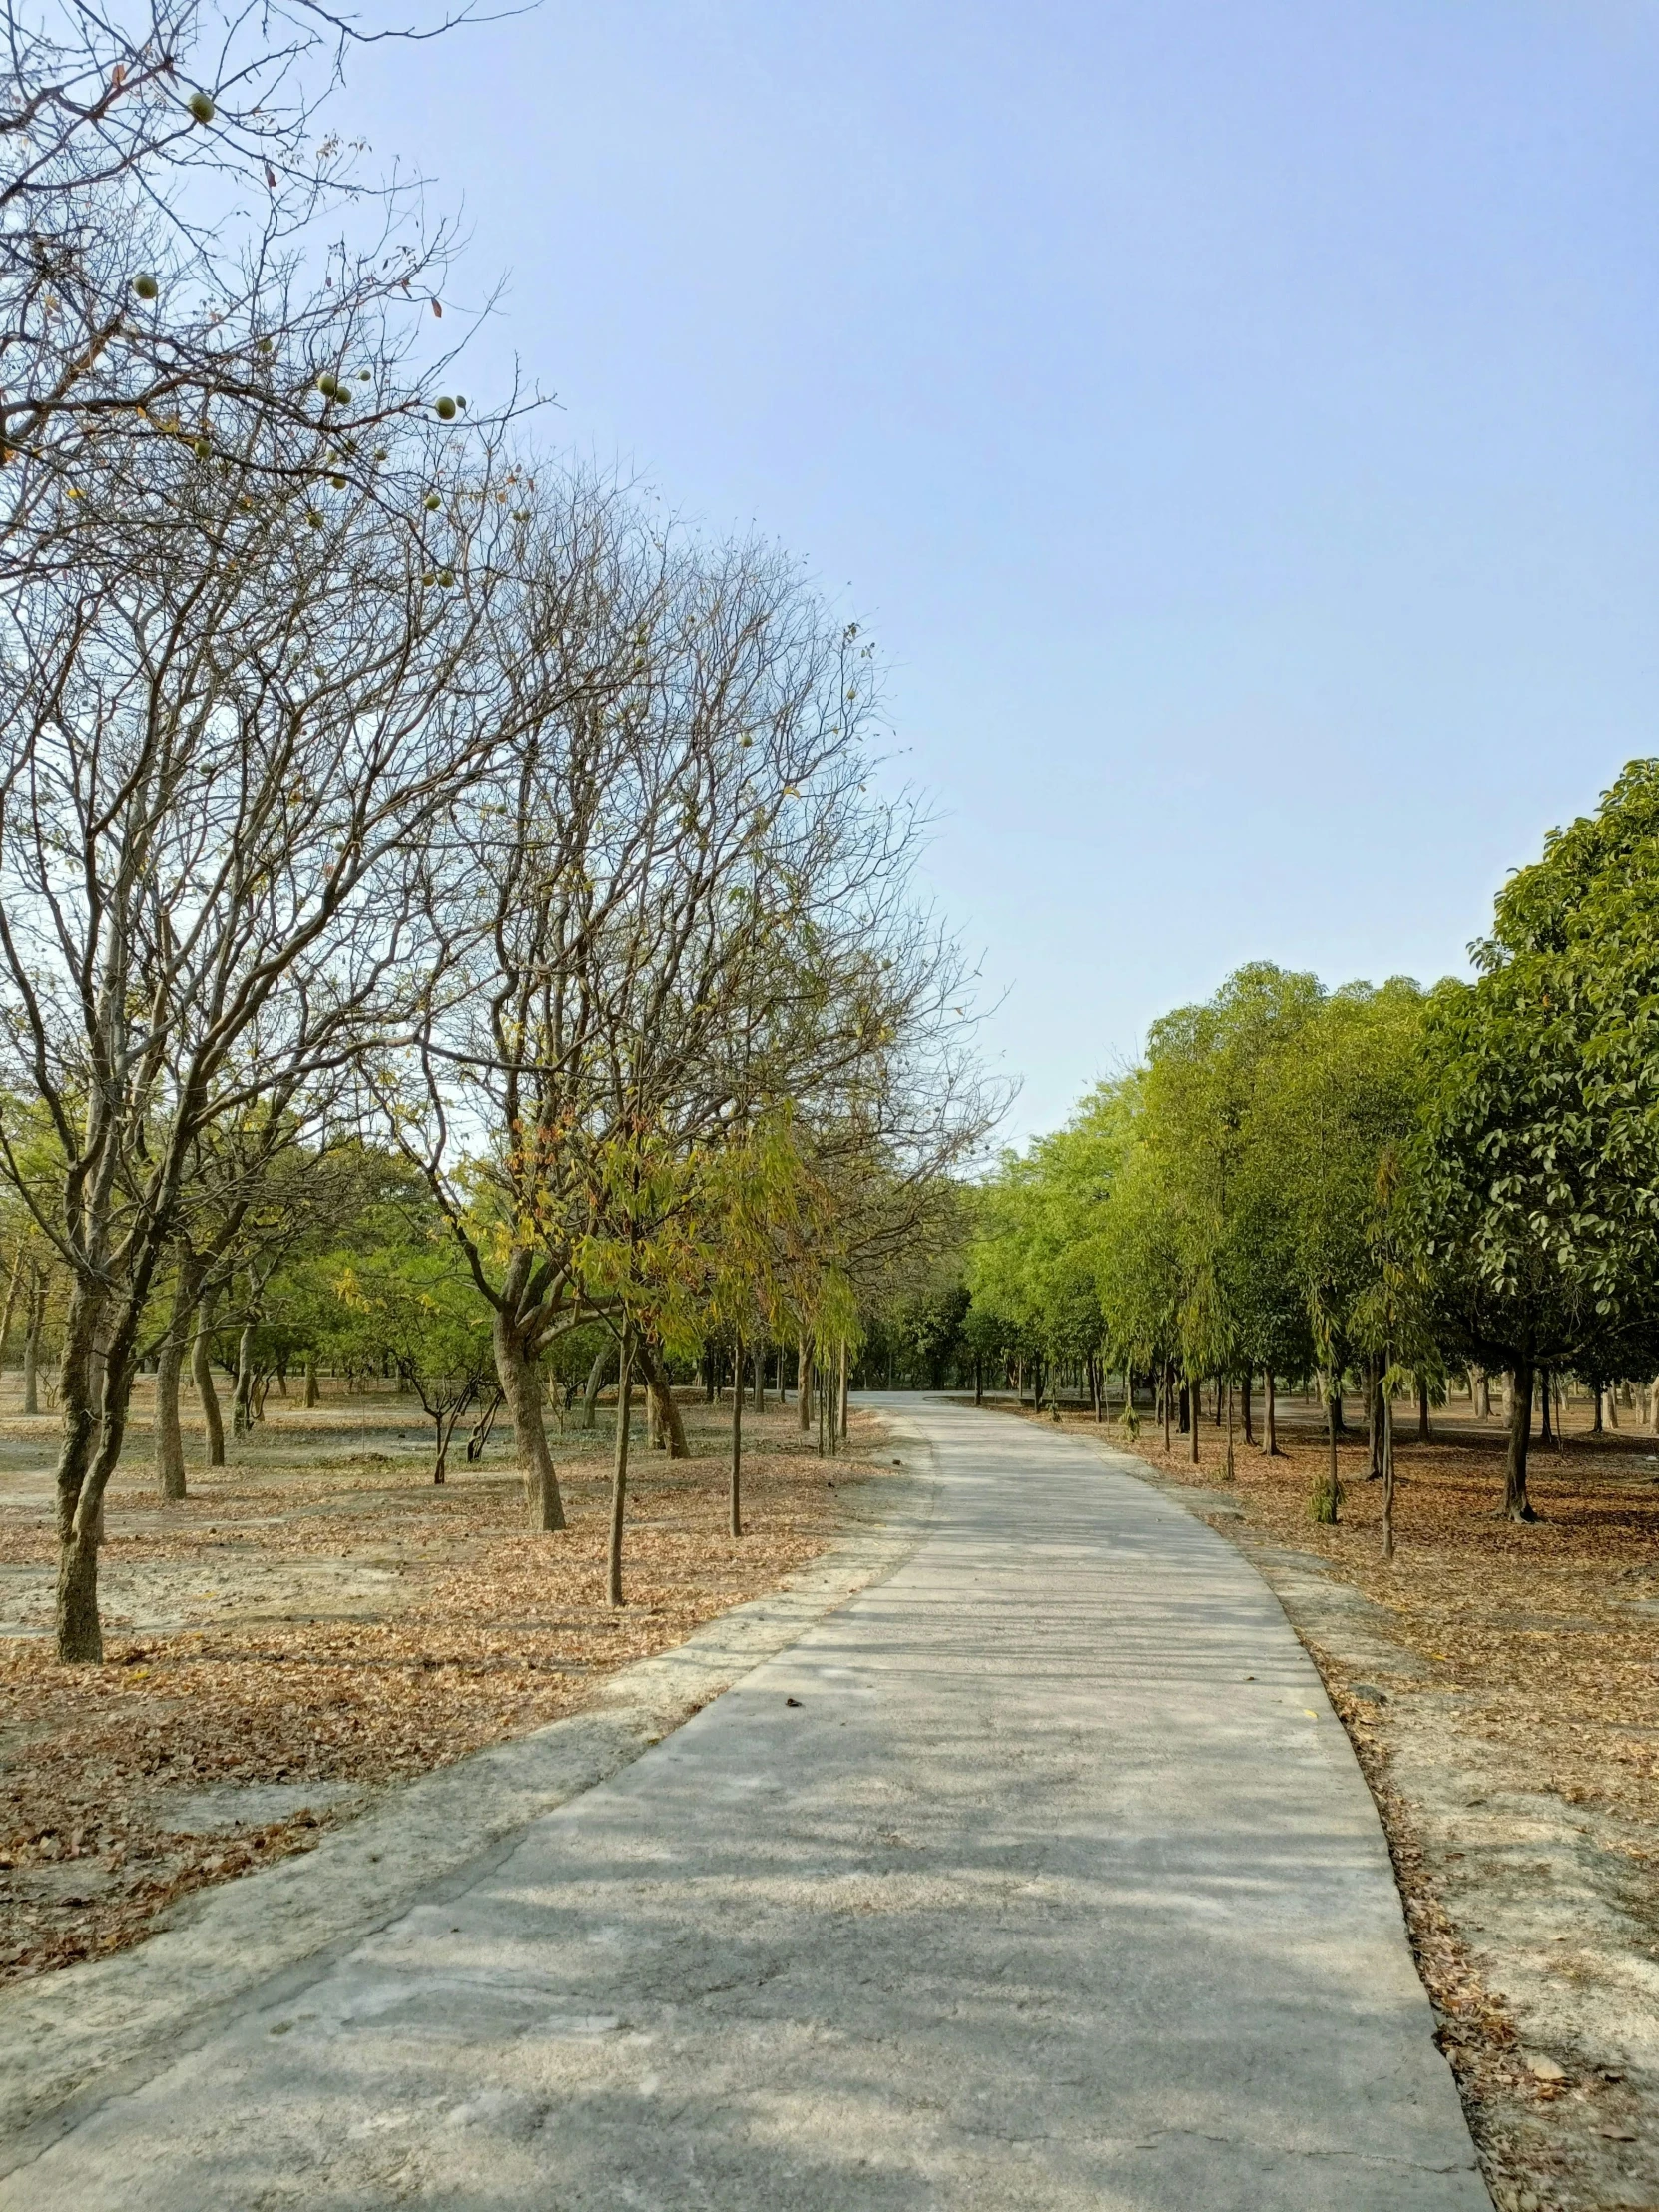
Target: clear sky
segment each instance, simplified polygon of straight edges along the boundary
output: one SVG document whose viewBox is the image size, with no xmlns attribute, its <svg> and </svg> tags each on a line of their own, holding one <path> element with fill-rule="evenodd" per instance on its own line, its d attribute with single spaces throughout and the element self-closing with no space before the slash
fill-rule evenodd
<svg viewBox="0 0 1659 2212">
<path fill-rule="evenodd" d="M 984 964 L 992 1058 L 1025 1079 L 1011 1135 L 1055 1124 L 1086 1085 L 1135 1053 L 1150 1018 L 1258 956 L 1344 978 L 1457 970 L 1502 877 L 1654 741 L 1659 681 L 1659 9 L 1629 0 L 548 0 L 525 18 L 359 59 L 338 117 L 432 177 L 434 206 L 462 204 L 472 238 L 452 309 L 508 285 L 465 375 L 468 392 L 495 397 L 514 354 L 563 404 L 555 431 L 580 451 L 633 465 L 711 528 L 757 525 L 795 550 L 884 644 L 901 774 L 936 800 L 928 881 Z"/>
</svg>

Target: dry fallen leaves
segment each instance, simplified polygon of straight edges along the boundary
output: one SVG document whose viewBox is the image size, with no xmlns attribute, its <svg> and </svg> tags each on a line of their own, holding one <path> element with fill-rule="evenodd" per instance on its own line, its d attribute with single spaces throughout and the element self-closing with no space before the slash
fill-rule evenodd
<svg viewBox="0 0 1659 2212">
<path fill-rule="evenodd" d="M 601 1436 L 560 1459 L 570 1530 L 558 1538 L 525 1534 L 521 1487 L 502 1453 L 434 1489 L 415 1431 L 386 1428 L 407 1412 L 393 1402 L 274 1416 L 233 1468 L 191 1472 L 192 1497 L 179 1506 L 157 1506 L 142 1459 L 111 1490 L 105 1590 L 130 1569 L 184 1600 L 185 1621 L 161 1628 L 121 1622 L 109 1603 L 106 1666 L 65 1670 L 39 1634 L 0 1642 L 0 1983 L 125 1946 L 181 1894 L 306 1848 L 355 1791 L 378 1789 L 579 1709 L 597 1678 L 675 1643 L 718 1613 L 774 1586 L 836 1539 L 857 1488 L 877 1471 L 858 1457 L 823 1462 L 790 1408 L 746 1416 L 745 1537 L 726 1533 L 725 1413 L 688 1406 L 694 1458 L 676 1463 L 640 1447 L 630 1488 L 624 1611 L 603 1604 L 609 1446 Z M 180 1799 L 225 1785 L 296 1785 L 292 1810 L 216 1834 L 187 1831 Z M 0 1569 L 49 1569 L 54 1552 L 46 1491 L 0 1483 Z M 50 1423 L 10 1424 L 0 1435 L 1 1465 L 39 1457 Z M 293 1588 L 293 1569 L 339 1565 L 349 1596 L 331 1605 L 326 1582 Z"/>
</svg>

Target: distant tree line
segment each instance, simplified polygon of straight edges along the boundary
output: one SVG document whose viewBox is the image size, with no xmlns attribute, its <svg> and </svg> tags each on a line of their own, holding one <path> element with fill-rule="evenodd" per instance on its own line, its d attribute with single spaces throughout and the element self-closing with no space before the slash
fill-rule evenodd
<svg viewBox="0 0 1659 2212">
<path fill-rule="evenodd" d="M 1097 1403 L 1108 1373 L 1132 1380 L 1167 1432 L 1209 1382 L 1238 1392 L 1249 1424 L 1253 1383 L 1265 1396 L 1262 1443 L 1273 1450 L 1275 1378 L 1319 1378 L 1332 1449 L 1312 1509 L 1335 1519 L 1343 1379 L 1359 1382 L 1391 1508 L 1391 1402 L 1403 1389 L 1425 1409 L 1455 1374 L 1480 1395 L 1501 1376 L 1509 1413 L 1504 1508 L 1517 1521 L 1533 1517 L 1526 1476 L 1535 1412 L 1551 1425 L 1550 1383 L 1570 1377 L 1596 1393 L 1659 1376 L 1659 760 L 1630 764 L 1594 815 L 1557 833 L 1498 896 L 1490 935 L 1475 948 L 1475 980 L 1324 988 L 1315 977 L 1260 964 L 1240 969 L 1208 1003 L 1177 1009 L 1154 1025 L 1142 1065 L 1095 1090 L 1066 1128 L 1008 1156 L 979 1191 L 944 1364 L 1028 1379 L 1037 1392 L 1075 1376 Z M 928 1325 L 924 1299 L 909 1322 L 918 1351 Z"/>
</svg>

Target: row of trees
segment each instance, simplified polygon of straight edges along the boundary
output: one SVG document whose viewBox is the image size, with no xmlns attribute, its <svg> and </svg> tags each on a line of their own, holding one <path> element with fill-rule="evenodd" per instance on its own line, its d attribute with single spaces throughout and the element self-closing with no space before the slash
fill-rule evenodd
<svg viewBox="0 0 1659 2212">
<path fill-rule="evenodd" d="M 844 1343 L 866 1296 L 920 1234 L 988 1114 L 964 1044 L 961 961 L 910 894 L 916 814 L 876 796 L 877 671 L 867 642 L 771 546 L 703 541 L 615 481 L 556 466 L 531 446 L 518 399 L 471 410 L 420 333 L 440 328 L 444 245 L 394 193 L 362 194 L 293 90 L 333 22 L 307 10 L 215 22 L 172 0 L 130 29 L 79 5 L 13 32 L 0 165 L 0 1167 L 19 1226 L 61 1284 L 58 1650 L 69 1661 L 101 1657 L 96 1578 L 105 1494 L 124 1447 L 135 1375 L 155 1361 L 164 1490 L 183 1487 L 177 1392 L 218 1312 L 340 1210 L 329 1184 L 393 1169 L 419 1194 L 425 1249 L 398 1276 L 428 1320 L 461 1290 L 457 1345 L 482 1337 L 516 1436 L 534 1528 L 565 1525 L 544 1416 L 545 1364 L 563 1337 L 599 1322 L 620 1347 L 616 1541 L 625 1486 L 630 1387 L 715 1330 Z M 384 1315 L 404 1292 L 335 1254 L 334 1295 Z"/>
<path fill-rule="evenodd" d="M 1464 1367 L 1510 1379 L 1505 1510 L 1528 1520 L 1527 1459 L 1539 1374 L 1572 1373 L 1595 1385 L 1659 1373 L 1659 763 L 1632 762 L 1594 815 L 1549 837 L 1543 856 L 1503 888 L 1471 982 L 1323 988 L 1314 977 L 1260 965 L 1240 969 L 1210 1002 L 1177 1010 L 1154 1026 L 1143 1065 L 1096 1089 L 1067 1128 L 1008 1158 L 980 1194 L 960 1336 L 965 1345 L 1097 1374 L 1105 1365 L 1149 1376 L 1169 1405 L 1203 1379 L 1265 1380 L 1271 1449 L 1273 1377 L 1319 1375 L 1332 1407 L 1330 1460 L 1314 1505 L 1323 1518 L 1337 1515 L 1336 1441 L 1343 1375 L 1359 1372 L 1375 1416 L 1391 1545 L 1391 1396 L 1404 1384 L 1425 1391 Z"/>
</svg>

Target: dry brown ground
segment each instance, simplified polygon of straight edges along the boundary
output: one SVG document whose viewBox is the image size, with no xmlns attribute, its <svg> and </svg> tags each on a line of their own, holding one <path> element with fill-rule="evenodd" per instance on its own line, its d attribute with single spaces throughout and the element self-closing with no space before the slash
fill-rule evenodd
<svg viewBox="0 0 1659 2212">
<path fill-rule="evenodd" d="M 1632 1426 L 1591 1438 L 1587 1409 L 1573 1408 L 1564 1452 L 1533 1443 L 1532 1488 L 1539 1521 L 1522 1527 L 1502 1519 L 1502 1421 L 1476 1422 L 1466 1400 L 1436 1415 L 1433 1441 L 1415 1442 L 1415 1407 L 1398 1406 L 1396 1560 L 1382 1561 L 1380 1484 L 1368 1482 L 1364 1432 L 1340 1448 L 1344 1498 L 1338 1526 L 1315 1524 L 1308 1503 L 1327 1453 L 1316 1406 L 1281 1402 L 1283 1458 L 1270 1461 L 1236 1437 L 1234 1484 L 1225 1485 L 1225 1435 L 1204 1417 L 1197 1468 L 1181 1435 L 1167 1458 L 1150 1417 L 1132 1446 L 1166 1481 L 1208 1492 L 1193 1503 L 1261 1563 L 1325 1677 L 1384 1818 L 1417 1958 L 1497 2204 L 1507 2212 L 1605 2212 L 1659 2208 L 1659 1439 Z"/>
<path fill-rule="evenodd" d="M 876 1470 L 857 1454 L 875 1429 L 855 1415 L 851 1456 L 826 1463 L 799 1430 L 795 1408 L 746 1413 L 745 1537 L 726 1533 L 726 1412 L 686 1407 L 694 1458 L 676 1463 L 636 1445 L 627 1519 L 624 1612 L 603 1604 L 610 1445 L 574 1436 L 557 1452 L 570 1529 L 560 1537 L 527 1535 L 521 1490 L 501 1443 L 478 1469 L 452 1465 L 446 1487 L 433 1488 L 424 1434 L 405 1402 L 347 1398 L 307 1414 L 276 1406 L 227 1470 L 191 1469 L 191 1498 L 164 1508 L 154 1499 L 142 1430 L 111 1491 L 102 1583 L 110 1665 L 69 1670 L 56 1665 L 48 1638 L 53 1554 L 50 1467 L 56 1422 L 0 1418 L 0 1984 L 127 1945 L 181 1894 L 308 1846 L 323 1825 L 361 1806 L 363 1794 L 577 1710 L 597 1677 L 676 1643 L 713 1616 L 772 1587 L 837 1539 L 854 1491 Z"/>
</svg>

